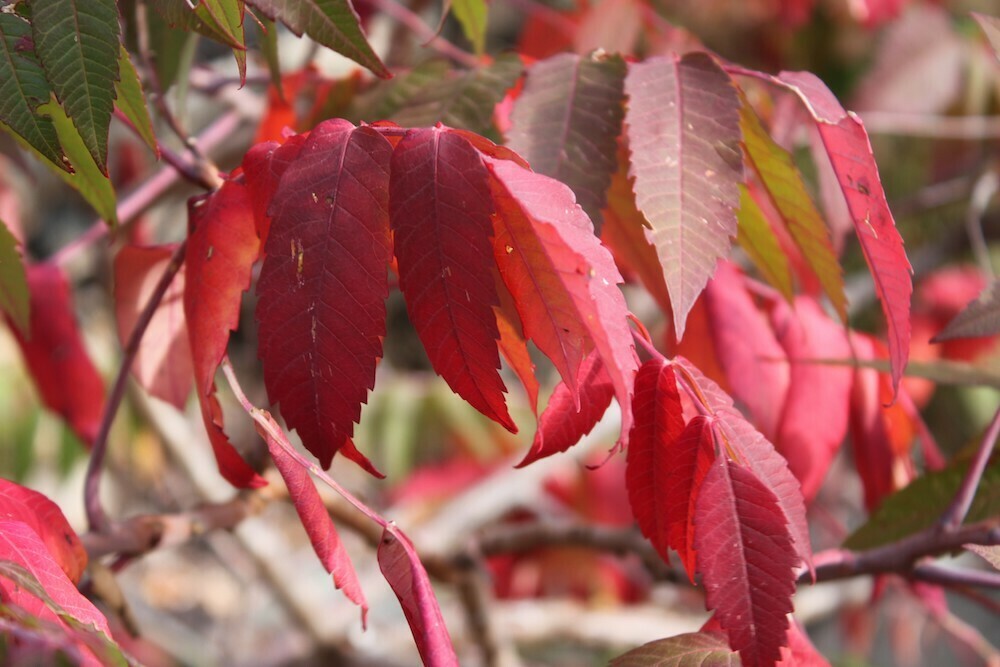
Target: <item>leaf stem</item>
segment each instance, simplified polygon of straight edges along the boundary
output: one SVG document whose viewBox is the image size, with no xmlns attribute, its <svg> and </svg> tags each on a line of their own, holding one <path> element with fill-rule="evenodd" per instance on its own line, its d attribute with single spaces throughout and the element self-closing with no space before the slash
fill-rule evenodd
<svg viewBox="0 0 1000 667">
<path fill-rule="evenodd" d="M 985 469 L 994 449 L 997 438 L 1000 434 L 1000 408 L 998 408 L 982 439 L 974 457 L 968 469 L 957 494 L 951 504 L 942 516 L 938 523 L 938 529 L 945 533 L 952 533 L 957 530 L 964 520 L 968 513 Z"/>
<path fill-rule="evenodd" d="M 125 393 L 127 378 L 146 330 L 165 294 L 183 263 L 186 246 L 185 241 L 178 245 L 154 290 L 138 318 L 124 350 L 121 365 L 104 409 L 99 429 L 94 441 L 86 472 L 84 491 L 84 503 L 90 531 L 104 532 L 109 526 L 109 520 L 100 498 L 100 483 L 110 430 Z"/>
<path fill-rule="evenodd" d="M 405 26 L 424 41 L 427 46 L 458 63 L 470 68 L 477 68 L 480 64 L 480 59 L 439 36 L 433 29 L 426 25 L 416 13 L 394 0 L 368 0 L 372 5 Z"/>
</svg>

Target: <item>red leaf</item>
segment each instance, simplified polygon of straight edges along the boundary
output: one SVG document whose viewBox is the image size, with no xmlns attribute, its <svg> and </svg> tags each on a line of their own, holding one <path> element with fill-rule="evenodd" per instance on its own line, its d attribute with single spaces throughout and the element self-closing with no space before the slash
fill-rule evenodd
<svg viewBox="0 0 1000 667">
<path fill-rule="evenodd" d="M 471 405 L 512 432 L 517 432 L 504 401 L 505 387 L 498 373 L 500 362 L 496 342 L 500 338 L 493 307 L 499 303 L 491 270 L 491 200 L 487 182 L 488 174 L 477 151 L 463 138 L 442 127 L 409 131 L 393 151 L 390 190 L 390 213 L 400 284 L 412 322 L 426 350 L 434 370 Z"/>
<path fill-rule="evenodd" d="M 361 608 L 363 626 L 366 621 L 368 605 L 353 566 L 336 528 L 307 470 L 288 454 L 286 448 L 291 444 L 276 442 L 265 429 L 258 427 L 258 431 L 267 443 L 270 454 L 286 485 L 291 499 L 316 553 L 327 572 L 331 573 L 336 587 L 343 590 L 346 597 Z M 275 431 L 280 433 L 280 428 L 274 423 Z"/>
<path fill-rule="evenodd" d="M 242 166 L 251 199 L 255 224 L 261 248 L 265 247 L 271 223 L 269 208 L 282 176 L 289 166 L 299 155 L 308 135 L 299 134 L 289 138 L 287 142 L 281 145 L 275 142 L 269 142 L 255 145 L 244 156 Z"/>
<path fill-rule="evenodd" d="M 70 526 L 59 507 L 45 496 L 37 492 L 0 477 L 0 516 L 5 520 L 22 522 L 34 531 L 42 541 L 49 552 L 67 576 L 74 584 L 78 583 L 87 563 L 87 554 L 75 532 Z"/>
<path fill-rule="evenodd" d="M 61 415 L 79 438 L 89 446 L 97 435 L 104 410 L 105 390 L 103 381 L 84 347 L 75 315 L 69 283 L 61 267 L 49 264 L 39 264 L 27 267 L 27 279 L 30 296 L 30 337 L 26 338 L 15 326 L 10 327 L 21 349 L 26 364 L 43 402 L 51 410 Z"/>
<path fill-rule="evenodd" d="M 512 297 L 497 272 L 495 278 L 500 304 L 496 309 L 497 326 L 500 336 L 498 343 L 500 351 L 523 385 L 532 411 L 537 417 L 537 407 L 540 385 L 535 375 L 535 365 L 532 360 L 526 343 L 522 324 Z"/>
<path fill-rule="evenodd" d="M 253 215 L 246 186 L 236 181 L 226 181 L 219 190 L 207 196 L 189 200 L 189 234 L 185 257 L 186 275 L 184 295 L 184 306 L 194 367 L 195 385 L 206 427 L 222 476 L 235 486 L 252 488 L 264 485 L 265 481 L 243 460 L 222 431 L 222 415 L 214 395 L 214 376 L 228 345 L 230 331 L 237 329 L 242 293 L 249 287 L 252 267 L 259 253 L 259 242 L 255 231 Z"/>
<path fill-rule="evenodd" d="M 674 359 L 675 365 L 683 370 L 678 373 L 695 384 L 706 405 L 714 414 L 713 427 L 720 443 L 731 456 L 737 457 L 738 463 L 750 469 L 758 479 L 765 483 L 775 496 L 792 540 L 795 552 L 802 562 L 811 567 L 812 555 L 804 502 L 799 483 L 789 469 L 787 463 L 776 451 L 771 443 L 765 438 L 733 407 L 732 400 L 713 382 L 704 376 L 685 359 L 678 357 Z"/>
<path fill-rule="evenodd" d="M 653 58 L 639 64 L 630 64 L 625 86 L 629 101 L 625 121 L 631 156 L 630 174 L 635 178 L 636 205 L 649 222 L 670 295 L 677 338 L 682 339 L 688 312 L 714 271 L 717 260 L 728 255 L 732 239 L 737 233 L 736 209 L 739 204 L 738 183 L 742 181 L 739 116 L 740 101 L 731 79 L 707 53 L 694 53 L 683 57 Z"/>
<path fill-rule="evenodd" d="M 614 387 L 599 354 L 593 353 L 581 364 L 575 384 L 576 392 L 563 381 L 557 385 L 540 418 L 531 448 L 524 458 L 516 467 L 523 467 L 535 461 L 567 450 L 593 429 L 607 409 L 614 394 Z"/>
<path fill-rule="evenodd" d="M 789 362 L 791 386 L 786 398 L 774 444 L 787 461 L 790 469 L 801 484 L 803 496 L 808 504 L 815 497 L 834 457 L 845 437 L 848 424 L 847 418 L 853 375 L 849 368 L 818 364 L 810 360 L 825 358 L 850 358 L 852 354 L 843 327 L 830 319 L 813 299 L 799 296 L 794 303 L 794 310 L 782 302 L 775 302 L 771 315 L 772 324 Z"/>
<path fill-rule="evenodd" d="M 425 667 L 445 667 L 459 664 L 430 582 L 414 548 L 407 537 L 390 522 L 385 527 L 377 554 L 380 569 L 399 600 Z"/>
<path fill-rule="evenodd" d="M 8 565 L 0 568 L 0 594 L 5 604 L 16 605 L 33 615 L 66 627 L 62 615 L 83 624 L 91 624 L 110 638 L 111 633 L 106 619 L 96 607 L 80 593 L 53 557 L 37 534 L 26 524 L 16 521 L 0 520 L 0 565 L 7 561 L 21 567 L 40 584 L 40 590 L 18 579 L 12 579 L 13 574 Z M 87 664 L 98 664 L 92 660 Z"/>
<path fill-rule="evenodd" d="M 788 616 L 793 607 L 791 600 L 795 590 L 794 568 L 798 561 L 787 526 L 774 493 L 752 472 L 721 455 L 704 478 L 696 504 L 695 525 L 695 544 L 698 568 L 705 586 L 707 607 L 716 611 L 716 617 L 729 636 L 731 648 L 740 652 L 743 667 L 771 666 L 779 660 L 781 647 L 786 644 Z"/>
<path fill-rule="evenodd" d="M 716 457 L 715 445 L 709 421 L 699 414 L 691 420 L 672 446 L 665 480 L 666 492 L 663 511 L 667 514 L 668 543 L 678 554 L 692 582 L 695 578 L 697 559 L 694 544 L 696 503 L 701 486 Z"/>
<path fill-rule="evenodd" d="M 625 480 L 630 504 L 640 530 L 654 546 L 664 560 L 669 562 L 668 549 L 671 544 L 669 537 L 672 517 L 666 511 L 670 489 L 668 483 L 671 467 L 675 465 L 673 447 L 685 428 L 681 403 L 673 370 L 663 359 L 652 359 L 641 366 L 636 376 L 633 409 L 635 421 L 630 434 L 626 461 Z"/>
<path fill-rule="evenodd" d="M 272 403 L 279 404 L 286 422 L 299 433 L 306 448 L 327 468 L 333 456 L 351 436 L 374 378 L 385 332 L 390 246 L 387 210 L 387 191 L 390 144 L 371 128 L 356 128 L 346 121 L 332 119 L 314 128 L 294 163 L 285 172 L 270 208 L 273 220 L 258 286 L 259 355 L 263 363 L 265 385 Z"/>
<path fill-rule="evenodd" d="M 787 639 L 789 644 L 782 649 L 782 658 L 778 665 L 780 667 L 830 667 L 830 664 L 814 646 L 805 630 L 799 622 L 793 619 L 790 625 Z"/>
<path fill-rule="evenodd" d="M 584 357 L 593 349 L 600 356 L 622 410 L 623 439 L 631 427 L 631 402 L 633 378 L 638 365 L 627 319 L 628 310 L 618 284 L 621 278 L 611 255 L 594 235 L 591 222 L 577 205 L 569 188 L 552 179 L 525 169 L 514 163 L 483 157 L 491 173 L 490 188 L 496 205 L 494 255 L 504 281 L 514 298 L 526 334 L 554 364 L 574 396 Z"/>
<path fill-rule="evenodd" d="M 847 203 L 862 250 L 871 272 L 887 323 L 893 390 L 896 391 L 908 358 L 910 338 L 910 304 L 912 292 L 911 268 L 900 236 L 887 203 L 866 131 L 860 119 L 842 108 L 836 98 L 816 76 L 803 72 L 783 72 L 777 79 L 799 95 L 815 119 L 822 140 Z"/>
<path fill-rule="evenodd" d="M 182 410 L 193 385 L 193 369 L 187 327 L 183 312 L 184 272 L 183 266 L 172 280 L 145 332 L 131 370 L 140 385 L 150 393 Z M 125 345 L 156 286 L 168 267 L 177 245 L 142 247 L 127 245 L 120 250 L 114 259 L 115 301 L 119 338 Z"/>
</svg>

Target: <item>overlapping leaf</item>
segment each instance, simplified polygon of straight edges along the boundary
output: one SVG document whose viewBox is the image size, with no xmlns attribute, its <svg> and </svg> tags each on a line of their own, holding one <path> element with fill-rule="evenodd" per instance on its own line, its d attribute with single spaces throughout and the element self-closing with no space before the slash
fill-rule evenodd
<svg viewBox="0 0 1000 667">
<path fill-rule="evenodd" d="M 439 607 L 426 572 L 412 544 L 393 524 L 389 523 L 385 526 L 377 554 L 380 569 L 399 600 L 424 664 L 428 667 L 455 667 L 459 664 Z"/>
<path fill-rule="evenodd" d="M 737 183 L 743 179 L 737 146 L 740 139 L 738 95 L 732 82 L 708 54 L 698 53 L 685 56 L 655 58 L 630 66 L 624 87 L 629 100 L 625 120 L 631 156 L 631 174 L 635 179 L 636 204 L 650 224 L 671 299 L 678 340 L 683 336 L 687 314 L 714 271 L 717 260 L 728 255 L 732 237 L 737 235 L 736 209 L 740 201 Z"/>
<path fill-rule="evenodd" d="M 12 323 L 24 334 L 29 333 L 30 319 L 30 301 L 25 268 L 18 246 L 18 241 L 9 230 L 5 222 L 0 219 L 0 310 L 7 315 Z"/>
<path fill-rule="evenodd" d="M 625 479 L 630 505 L 641 532 L 649 539 L 664 560 L 668 561 L 670 518 L 666 508 L 669 489 L 667 481 L 671 466 L 675 465 L 673 447 L 685 428 L 676 380 L 671 366 L 661 359 L 653 359 L 643 364 L 637 373 L 633 403 L 634 425 L 630 435 L 626 462 Z"/>
<path fill-rule="evenodd" d="M 494 256 L 504 281 L 513 296 L 527 335 L 554 364 L 571 391 L 575 392 L 580 366 L 591 348 L 600 356 L 622 410 L 622 437 L 632 428 L 631 407 L 632 388 L 637 362 L 627 320 L 628 310 L 618 284 L 621 278 L 610 254 L 594 236 L 591 223 L 575 202 L 571 191 L 558 181 L 530 171 L 511 161 L 484 157 L 491 175 L 490 188 L 497 210 L 494 220 Z"/>
<path fill-rule="evenodd" d="M 860 119 L 844 110 L 834 96 L 816 76 L 803 72 L 784 72 L 777 78 L 800 96 L 813 117 L 848 206 L 862 250 L 871 272 L 887 323 L 893 389 L 897 388 L 908 358 L 911 328 L 910 319 L 910 303 L 912 292 L 911 268 L 900 236 L 887 203 L 866 131 Z"/>
<path fill-rule="evenodd" d="M 184 272 L 183 266 L 175 276 L 148 325 L 132 365 L 132 372 L 143 388 L 153 395 L 182 410 L 193 385 L 193 369 L 188 332 L 183 310 Z M 173 256 L 175 246 L 140 247 L 130 245 L 122 248 L 115 257 L 114 265 L 115 287 L 115 306 L 119 337 L 123 345 L 128 341 L 139 318 Z"/>
<path fill-rule="evenodd" d="M 42 494 L 4 479 L 0 479 L 0 514 L 4 519 L 23 523 L 36 533 L 55 561 L 73 584 L 79 582 L 87 563 L 87 554 L 76 534 L 57 505 Z"/>
<path fill-rule="evenodd" d="M 116 84 L 116 104 L 119 109 L 131 123 L 150 150 L 159 156 L 159 150 L 149 113 L 143 93 L 142 85 L 128 52 L 124 46 L 120 44 L 119 69 L 119 80 Z"/>
<path fill-rule="evenodd" d="M 114 0 L 52 0 L 44 2 L 31 1 L 33 43 L 36 53 L 44 69 L 49 84 L 79 132 L 81 139 L 102 173 L 107 173 L 108 130 L 113 109 L 115 84 L 119 77 L 118 67 L 120 47 L 118 11 Z"/>
<path fill-rule="evenodd" d="M 447 0 L 452 13 L 461 26 L 466 37 L 472 44 L 477 54 L 482 54 L 484 50 L 488 15 L 488 8 L 486 0 Z"/>
<path fill-rule="evenodd" d="M 299 154 L 306 139 L 307 135 L 297 135 L 280 145 L 275 142 L 267 142 L 255 145 L 246 153 L 242 162 L 242 166 L 253 207 L 254 220 L 261 247 L 266 249 L 271 220 L 269 209 L 272 199 L 279 185 L 282 176 L 289 166 Z"/>
<path fill-rule="evenodd" d="M 804 182 L 789 153 L 775 143 L 763 128 L 760 121 L 748 103 L 744 103 L 740 112 L 740 124 L 743 135 L 743 148 L 748 163 L 760 179 L 762 190 L 768 196 L 809 266 L 815 274 L 842 321 L 846 321 L 847 315 L 842 271 L 833 248 L 829 231 L 811 199 Z"/>
<path fill-rule="evenodd" d="M 731 647 L 740 652 L 741 664 L 747 667 L 770 666 L 779 660 L 781 647 L 785 645 L 788 626 L 787 616 L 792 610 L 791 598 L 795 590 L 794 568 L 798 560 L 776 496 L 751 469 L 741 466 L 721 455 L 704 478 L 696 503 L 694 539 L 698 566 L 706 592 L 706 603 L 728 634 Z"/>
<path fill-rule="evenodd" d="M 694 582 L 697 565 L 697 560 L 694 541 L 696 505 L 701 486 L 716 456 L 714 437 L 708 420 L 703 415 L 697 415 L 687 425 L 666 454 L 670 459 L 665 479 L 666 497 L 661 500 L 667 521 L 667 542 L 678 554 L 692 582 Z"/>
<path fill-rule="evenodd" d="M 250 0 L 249 4 L 258 9 L 272 19 L 279 20 L 298 36 L 305 34 L 315 41 L 351 59 L 367 68 L 380 77 L 387 78 L 391 76 L 368 42 L 361 27 L 358 15 L 348 0 Z"/>
<path fill-rule="evenodd" d="M 526 159 L 534 171 L 557 179 L 572 188 L 578 202 L 596 224 L 600 222 L 607 189 L 616 170 L 617 139 L 621 131 L 623 114 L 625 63 L 619 56 L 584 57 L 573 54 L 561 54 L 547 60 L 537 63 L 528 70 L 523 90 L 515 101 L 511 115 L 512 128 L 508 133 L 508 145 Z"/>
<path fill-rule="evenodd" d="M 389 143 L 370 128 L 356 128 L 345 120 L 327 121 L 312 131 L 294 162 L 286 169 L 269 210 L 273 221 L 265 248 L 266 254 L 258 285 L 259 354 L 263 364 L 265 384 L 272 403 L 280 404 L 283 416 L 325 468 L 351 435 L 374 379 L 377 361 L 381 357 L 386 315 L 384 302 L 388 294 L 387 269 L 391 255 L 388 221 Z"/>
<path fill-rule="evenodd" d="M 40 104 L 50 101 L 51 89 L 45 77 L 45 73 L 33 52 L 22 48 L 24 40 L 30 38 L 31 26 L 15 13 L 0 12 L 0 121 L 18 135 L 54 166 L 63 170 L 67 169 L 57 135 L 51 121 L 46 117 L 35 114 L 35 110 Z"/>
<path fill-rule="evenodd" d="M 995 281 L 980 293 L 981 294 L 953 319 L 948 324 L 944 329 L 932 338 L 930 342 L 941 342 L 953 339 L 992 336 L 1000 333 L 1000 281 Z"/>
<path fill-rule="evenodd" d="M 740 208 L 738 214 L 738 229 L 737 242 L 766 280 L 790 302 L 793 297 L 792 277 L 789 262 L 767 217 L 749 189 L 745 185 L 741 185 Z"/>
<path fill-rule="evenodd" d="M 496 342 L 500 338 L 493 309 L 499 302 L 491 268 L 493 260 L 491 216 L 493 212 L 487 170 L 475 149 L 463 138 L 442 128 L 409 131 L 393 152 L 390 191 L 390 212 L 400 283 L 410 317 L 436 372 L 446 380 L 451 388 L 482 413 L 513 431 L 517 431 L 504 402 L 505 387 L 498 373 L 500 362 Z M 529 323 L 521 313 L 526 328 Z"/>
<path fill-rule="evenodd" d="M 714 632 L 700 632 L 683 634 L 647 643 L 612 660 L 611 667 L 737 667 L 741 665 L 739 655 L 730 648 L 725 636 Z"/>
<path fill-rule="evenodd" d="M 221 409 L 215 397 L 214 376 L 227 348 L 230 332 L 238 327 L 241 295 L 249 287 L 252 267 L 259 253 L 259 241 L 255 229 L 253 212 L 246 186 L 236 181 L 226 181 L 219 190 L 208 196 L 189 201 L 189 234 L 185 257 L 185 277 L 184 306 L 194 367 L 195 389 L 201 404 L 203 418 L 222 476 L 238 487 L 256 487 L 265 483 L 243 459 L 224 434 Z"/>
<path fill-rule="evenodd" d="M 80 439 L 89 446 L 97 435 L 104 408 L 104 383 L 85 348 L 75 316 L 73 301 L 68 280 L 61 268 L 51 264 L 38 264 L 27 269 L 27 282 L 30 294 L 30 334 L 23 334 L 16 329 L 12 329 L 25 359 L 26 364 L 43 402 L 48 408 L 62 416 Z"/>
</svg>

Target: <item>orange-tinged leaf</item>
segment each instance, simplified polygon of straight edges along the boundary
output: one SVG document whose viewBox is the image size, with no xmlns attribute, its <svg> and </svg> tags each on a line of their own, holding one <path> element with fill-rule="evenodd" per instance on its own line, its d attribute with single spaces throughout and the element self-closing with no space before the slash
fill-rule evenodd
<svg viewBox="0 0 1000 667">
<path fill-rule="evenodd" d="M 492 208 L 487 171 L 478 152 L 466 140 L 442 127 L 409 131 L 393 151 L 390 187 L 390 212 L 395 254 L 398 262 L 400 288 L 406 300 L 408 313 L 435 371 L 444 378 L 451 388 L 478 410 L 512 432 L 517 432 L 504 401 L 505 387 L 498 372 L 500 361 L 496 342 L 500 337 L 493 308 L 499 304 L 492 271 Z"/>
<path fill-rule="evenodd" d="M 671 299 L 677 338 L 682 339 L 687 315 L 715 269 L 717 260 L 728 255 L 732 239 L 737 233 L 736 209 L 739 203 L 738 183 L 743 180 L 738 148 L 740 138 L 738 93 L 729 76 L 705 52 L 679 56 L 653 58 L 639 64 L 631 64 L 625 84 L 628 101 L 625 123 L 631 158 L 630 174 L 635 180 L 636 204 L 650 225 Z"/>
<path fill-rule="evenodd" d="M 372 128 L 357 128 L 345 120 L 330 120 L 316 127 L 284 174 L 269 209 L 272 221 L 257 289 L 258 352 L 263 365 L 265 383 L 271 403 L 278 404 L 288 425 L 297 431 L 307 449 L 327 468 L 334 454 L 349 440 L 372 385 L 385 331 L 390 251 L 388 196 L 390 145 Z"/>
<path fill-rule="evenodd" d="M 535 365 L 530 356 L 525 337 L 522 324 L 512 297 L 497 272 L 495 278 L 500 304 L 496 309 L 497 325 L 500 336 L 498 344 L 501 353 L 524 386 L 532 412 L 537 416 L 537 407 L 540 385 L 535 373 Z"/>
<path fill-rule="evenodd" d="M 183 266 L 173 279 L 148 325 L 133 363 L 131 371 L 141 386 L 155 396 L 182 410 L 193 385 L 193 369 L 187 327 L 183 311 L 184 271 Z M 127 245 L 119 251 L 114 260 L 115 289 L 114 294 L 119 337 L 124 345 L 128 340 L 140 315 L 169 264 L 177 245 L 146 247 Z"/>
</svg>

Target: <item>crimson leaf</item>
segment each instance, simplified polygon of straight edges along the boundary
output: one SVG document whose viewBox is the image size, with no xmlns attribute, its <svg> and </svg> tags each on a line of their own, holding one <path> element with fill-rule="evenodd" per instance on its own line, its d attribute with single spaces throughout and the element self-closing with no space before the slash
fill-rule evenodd
<svg viewBox="0 0 1000 667">
<path fill-rule="evenodd" d="M 87 564 L 87 554 L 74 530 L 70 526 L 59 507 L 45 496 L 37 492 L 4 479 L 0 479 L 0 516 L 10 520 L 22 522 L 34 531 L 45 545 L 49 552 L 67 576 L 74 584 L 78 582 Z"/>
<path fill-rule="evenodd" d="M 491 268 L 492 209 L 487 170 L 476 150 L 464 138 L 441 127 L 408 131 L 393 153 L 390 186 L 390 216 L 399 271 L 399 286 L 406 300 L 408 313 L 434 368 L 456 393 L 485 415 L 516 433 L 504 400 L 505 387 L 498 373 L 500 362 L 496 344 L 499 334 L 493 309 L 499 302 Z"/>
<path fill-rule="evenodd" d="M 382 353 L 386 313 L 384 303 L 388 293 L 387 267 L 390 260 L 387 183 L 391 149 L 389 143 L 371 128 L 357 128 L 343 120 L 330 120 L 314 128 L 294 162 L 285 171 L 269 209 L 272 220 L 258 287 L 259 354 L 263 364 L 265 385 L 272 403 L 278 403 L 288 425 L 299 433 L 305 445 L 326 468 L 351 435 L 369 389 L 373 386 L 376 364 Z"/>
<path fill-rule="evenodd" d="M 781 647 L 785 644 L 795 585 L 794 567 L 798 560 L 775 494 L 750 469 L 742 467 L 721 455 L 706 475 L 696 502 L 694 535 L 698 568 L 705 586 L 707 608 L 716 610 L 716 617 L 729 636 L 731 648 L 740 652 L 741 664 L 747 667 L 771 666 L 779 660 Z"/>
</svg>

